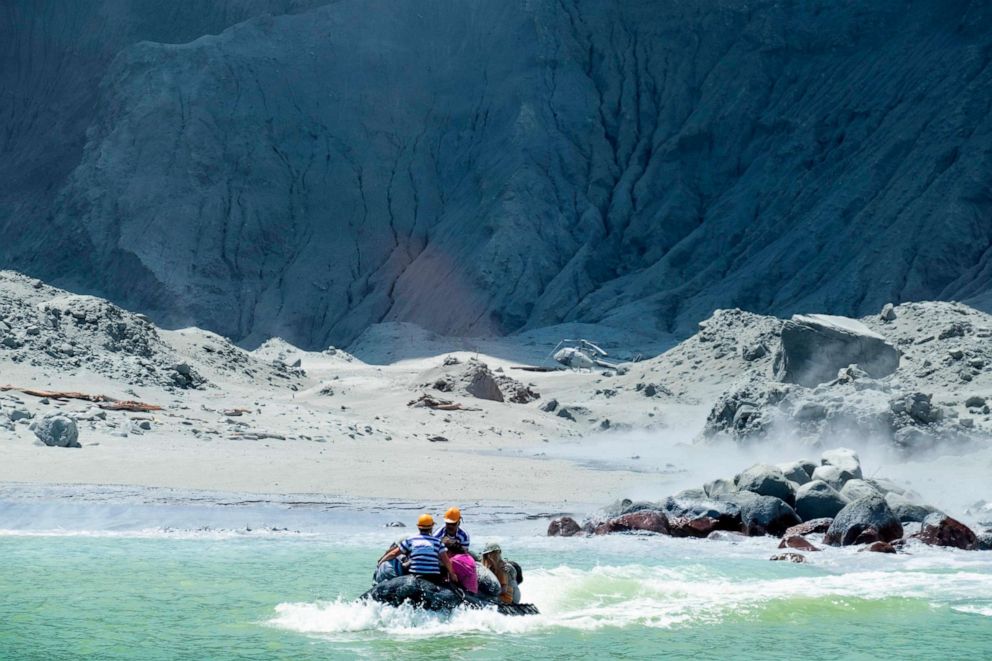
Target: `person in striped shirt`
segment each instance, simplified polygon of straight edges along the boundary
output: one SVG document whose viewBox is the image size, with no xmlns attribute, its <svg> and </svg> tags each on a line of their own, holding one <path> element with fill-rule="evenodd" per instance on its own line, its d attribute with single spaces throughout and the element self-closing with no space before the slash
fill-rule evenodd
<svg viewBox="0 0 992 661">
<path fill-rule="evenodd" d="M 397 547 L 387 552 L 381 561 L 387 561 L 405 553 L 410 559 L 409 574 L 428 580 L 437 584 L 443 584 L 443 578 L 441 572 L 443 566 L 449 575 L 453 575 L 452 567 L 445 547 L 440 540 L 432 535 L 434 524 L 433 517 L 429 514 L 424 514 L 419 517 L 417 525 L 419 534 L 408 538 L 399 543 Z"/>
<path fill-rule="evenodd" d="M 444 519 L 444 525 L 435 532 L 434 536 L 441 540 L 445 537 L 454 537 L 467 552 L 470 548 L 470 537 L 468 533 L 461 528 L 461 516 L 460 509 L 456 507 L 451 507 L 445 512 Z"/>
</svg>

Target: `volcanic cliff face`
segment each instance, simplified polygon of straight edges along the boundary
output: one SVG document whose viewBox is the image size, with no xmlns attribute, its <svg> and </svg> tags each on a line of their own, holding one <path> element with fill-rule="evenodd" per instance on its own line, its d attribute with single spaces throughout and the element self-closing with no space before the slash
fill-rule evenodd
<svg viewBox="0 0 992 661">
<path fill-rule="evenodd" d="M 957 297 L 987 308 L 992 301 L 992 67 L 992 13 L 980 2 L 720 2 L 433 0 L 286 2 L 171 3 L 184 9 L 154 8 L 149 2 L 105 1 L 55 45 L 27 35 L 24 20 L 47 39 L 57 12 L 20 0 L 0 26 L 0 36 L 13 35 L 1 76 L 16 94 L 1 105 L 6 163 L 29 180 L 4 189 L 3 263 L 109 296 L 172 323 L 191 321 L 237 338 L 260 339 L 274 333 L 306 346 L 348 342 L 371 322 L 408 320 L 447 334 L 502 333 L 564 321 L 604 322 L 685 334 L 714 308 L 734 306 L 780 314 L 807 309 L 858 315 L 892 300 Z M 92 67 L 77 62 L 72 49 L 99 42 Z M 38 65 L 40 52 L 65 64 Z M 104 40 L 100 25 L 118 26 Z"/>
</svg>

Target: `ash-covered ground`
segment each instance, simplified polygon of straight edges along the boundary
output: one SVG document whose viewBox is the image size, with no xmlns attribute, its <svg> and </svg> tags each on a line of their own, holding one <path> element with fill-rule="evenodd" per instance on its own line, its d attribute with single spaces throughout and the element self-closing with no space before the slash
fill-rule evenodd
<svg viewBox="0 0 992 661">
<path fill-rule="evenodd" d="M 692 337 L 660 354 L 650 338 L 605 326 L 557 327 L 506 338 L 447 338 L 405 323 L 371 327 L 347 350 L 304 351 L 276 338 L 249 352 L 212 333 L 196 329 L 167 330 L 98 298 L 71 294 L 13 272 L 0 272 L 0 450 L 0 480 L 7 482 L 117 484 L 255 492 L 314 493 L 415 499 L 434 496 L 438 480 L 447 477 L 446 490 L 458 498 L 594 503 L 638 493 L 667 493 L 688 472 L 708 480 L 704 465 L 727 453 L 801 454 L 844 444 L 892 462 L 933 461 L 935 457 L 986 452 L 992 431 L 991 316 L 957 303 L 908 303 L 859 320 L 813 315 L 785 320 L 734 310 L 717 310 Z M 613 367 L 533 371 L 522 367 L 554 368 L 550 353 L 565 332 L 581 332 L 606 350 Z"/>
</svg>

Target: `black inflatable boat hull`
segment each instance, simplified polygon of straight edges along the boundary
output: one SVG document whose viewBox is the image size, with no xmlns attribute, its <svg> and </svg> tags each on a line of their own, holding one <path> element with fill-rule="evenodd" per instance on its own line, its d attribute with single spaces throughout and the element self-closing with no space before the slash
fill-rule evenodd
<svg viewBox="0 0 992 661">
<path fill-rule="evenodd" d="M 507 615 L 522 615 L 539 614 L 538 609 L 532 604 L 505 604 L 467 593 L 450 589 L 413 576 L 402 576 L 379 583 L 361 597 L 395 606 L 405 603 L 431 611 L 448 611 L 458 607 L 475 608 L 495 608 L 499 613 Z"/>
</svg>

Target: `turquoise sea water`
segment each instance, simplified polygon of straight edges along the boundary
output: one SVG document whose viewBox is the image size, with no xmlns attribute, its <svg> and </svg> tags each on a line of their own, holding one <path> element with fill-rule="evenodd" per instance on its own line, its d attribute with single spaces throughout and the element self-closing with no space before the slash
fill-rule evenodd
<svg viewBox="0 0 992 661">
<path fill-rule="evenodd" d="M 368 588 L 372 563 L 399 530 L 342 522 L 301 534 L 220 530 L 10 530 L 0 533 L 0 659 L 212 659 L 463 658 L 467 659 L 676 658 L 766 659 L 773 658 L 914 658 L 977 659 L 992 657 L 992 555 L 914 547 L 911 555 L 889 556 L 837 549 L 810 555 L 810 565 L 768 562 L 776 544 L 771 538 L 740 543 L 643 537 L 551 540 L 542 536 L 546 521 L 519 521 L 475 526 L 475 543 L 496 539 L 525 568 L 524 597 L 540 606 L 543 615 L 514 619 L 489 612 L 467 611 L 444 616 L 351 601 Z"/>
</svg>

